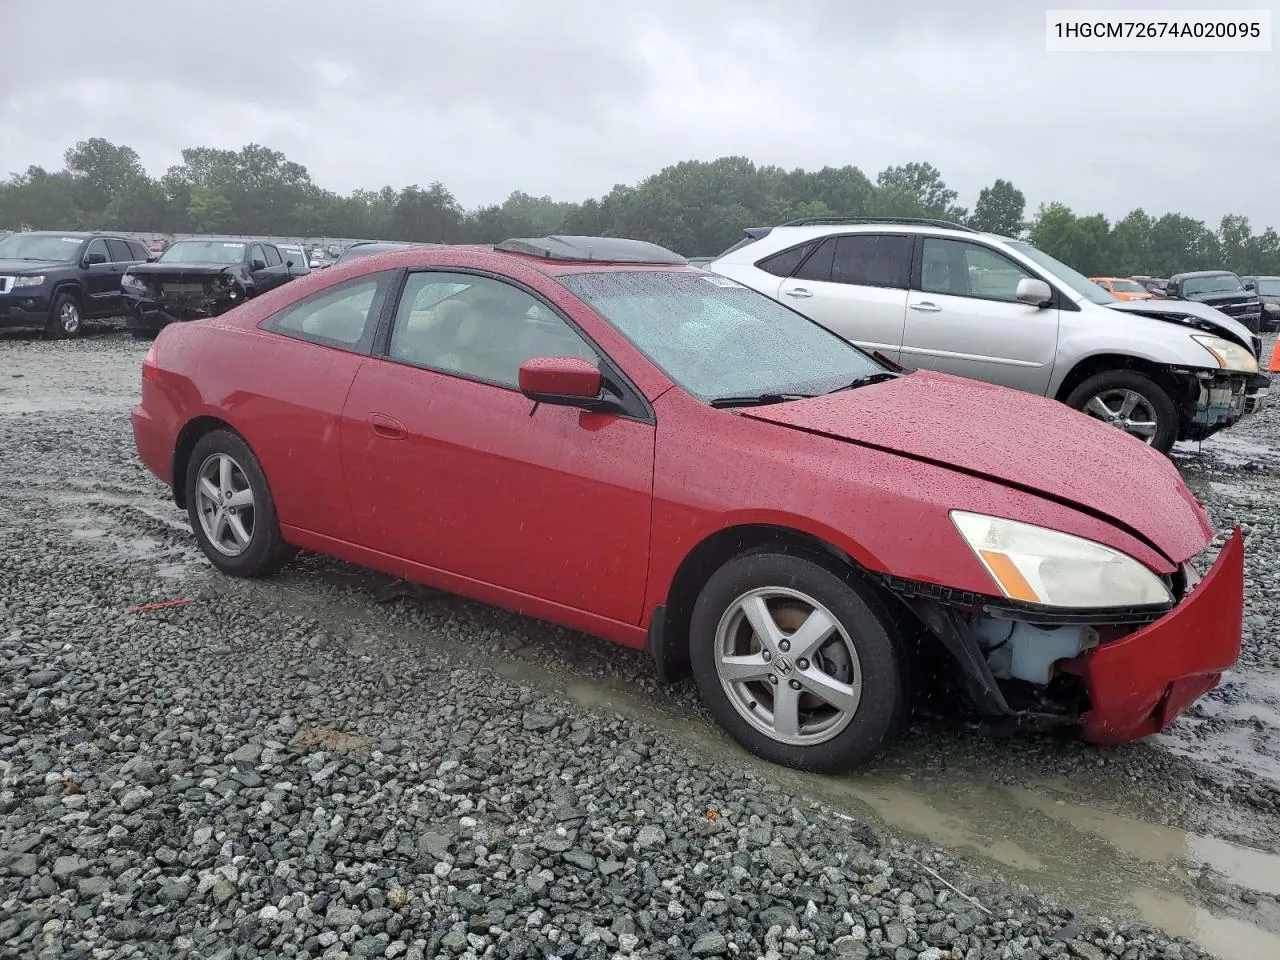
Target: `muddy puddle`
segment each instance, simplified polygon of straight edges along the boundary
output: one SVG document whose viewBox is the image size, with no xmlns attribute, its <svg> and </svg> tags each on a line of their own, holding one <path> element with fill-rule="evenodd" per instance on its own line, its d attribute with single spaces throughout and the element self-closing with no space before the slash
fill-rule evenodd
<svg viewBox="0 0 1280 960">
<path fill-rule="evenodd" d="M 941 777 L 864 775 L 814 776 L 779 769 L 750 757 L 702 717 L 677 716 L 627 692 L 583 682 L 564 683 L 564 694 L 583 707 L 617 712 L 646 723 L 696 749 L 751 766 L 803 794 L 857 819 L 870 817 L 895 832 L 972 857 L 1106 915 L 1127 914 L 1204 945 L 1226 960 L 1254 960 L 1280 956 L 1280 915 L 1247 919 L 1212 912 L 1199 904 L 1193 880 L 1209 868 L 1227 884 L 1280 896 L 1280 854 L 1123 816 L 1063 799 L 1064 785 L 1049 781 L 1007 786 L 953 772 Z M 526 664 L 500 666 L 497 672 L 519 682 L 558 682 L 554 677 L 541 677 Z"/>
</svg>

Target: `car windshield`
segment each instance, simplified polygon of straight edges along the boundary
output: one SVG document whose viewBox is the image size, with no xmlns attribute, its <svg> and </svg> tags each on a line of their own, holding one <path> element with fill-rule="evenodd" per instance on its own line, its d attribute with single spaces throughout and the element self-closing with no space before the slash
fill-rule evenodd
<svg viewBox="0 0 1280 960">
<path fill-rule="evenodd" d="M 1280 296 L 1280 278 L 1275 278 L 1271 279 L 1259 279 L 1256 283 L 1256 290 L 1258 294 L 1265 296 Z"/>
<path fill-rule="evenodd" d="M 209 264 L 237 264 L 242 262 L 245 247 L 245 243 L 217 241 L 179 241 L 171 245 L 160 257 L 157 262 L 166 263 Z"/>
<path fill-rule="evenodd" d="M 1214 275 L 1187 278 L 1183 281 L 1182 288 L 1185 296 L 1199 296 L 1243 292 L 1243 286 L 1238 277 L 1233 274 L 1216 274 Z"/>
<path fill-rule="evenodd" d="M 1043 268 L 1057 280 L 1092 302 L 1102 305 L 1116 304 L 1119 300 L 1109 292 L 1074 269 L 1023 241 L 1007 241 L 1007 246 L 1017 251 Z"/>
<path fill-rule="evenodd" d="M 395 251 L 409 247 L 411 244 L 383 243 L 371 243 L 367 244 L 357 244 L 347 248 L 338 258 L 336 263 L 341 264 L 356 258 L 381 254 Z"/>
<path fill-rule="evenodd" d="M 1113 280 L 1111 283 L 1112 291 L 1130 293 L 1141 293 L 1146 292 L 1145 288 L 1140 284 L 1134 281 L 1128 280 Z"/>
<path fill-rule="evenodd" d="M 74 260 L 82 242 L 81 238 L 72 238 L 53 235 L 36 235 L 17 233 L 0 240 L 0 259 L 57 262 L 68 262 Z"/>
<path fill-rule="evenodd" d="M 699 271 L 597 271 L 561 276 L 558 281 L 605 318 L 687 392 L 704 401 L 733 396 L 752 396 L 768 394 L 807 395 L 831 392 L 869 375 L 888 372 L 886 367 L 846 341 L 790 309 L 731 280 Z"/>
</svg>

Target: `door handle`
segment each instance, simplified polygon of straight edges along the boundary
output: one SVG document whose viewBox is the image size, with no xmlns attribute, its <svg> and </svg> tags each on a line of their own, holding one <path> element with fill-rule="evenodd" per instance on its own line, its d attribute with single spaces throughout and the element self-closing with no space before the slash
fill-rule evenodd
<svg viewBox="0 0 1280 960">
<path fill-rule="evenodd" d="M 795 298 L 808 298 L 813 296 L 812 292 L 806 288 L 798 287 L 784 291 L 785 295 Z"/>
<path fill-rule="evenodd" d="M 407 435 L 407 430 L 403 423 L 393 418 L 373 412 L 368 419 L 373 432 L 376 436 L 387 439 L 404 439 Z"/>
<path fill-rule="evenodd" d="M 927 301 L 921 302 L 910 304 L 910 309 L 920 312 L 931 313 L 939 312 L 943 309 L 934 303 Z"/>
</svg>

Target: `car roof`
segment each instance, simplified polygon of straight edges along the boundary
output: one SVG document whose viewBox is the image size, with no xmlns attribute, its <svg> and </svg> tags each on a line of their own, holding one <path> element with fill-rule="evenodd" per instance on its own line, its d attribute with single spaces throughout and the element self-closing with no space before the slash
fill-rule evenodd
<svg viewBox="0 0 1280 960">
<path fill-rule="evenodd" d="M 389 245 L 387 250 L 352 259 L 351 264 L 358 262 L 362 265 L 357 271 L 361 274 L 382 269 L 439 266 L 501 271 L 515 267 L 524 267 L 550 277 L 592 272 L 627 271 L 664 271 L 697 272 L 696 268 L 688 266 L 683 258 L 666 250 L 667 256 L 678 258 L 678 262 L 644 262 L 609 259 L 574 260 L 504 249 L 505 242 L 497 244 L 407 244 Z M 338 269 L 346 270 L 347 264 L 342 264 Z M 602 238 L 616 241 L 621 238 Z"/>
<path fill-rule="evenodd" d="M 1238 276 L 1231 271 L 1219 269 L 1220 270 L 1210 270 L 1192 271 L 1176 274 L 1170 279 L 1180 279 L 1219 276 L 1229 275 L 1232 276 Z"/>
<path fill-rule="evenodd" d="M 550 235 L 542 238 L 512 238 L 494 245 L 494 249 L 501 252 L 521 254 L 545 260 L 574 263 L 590 263 L 687 265 L 688 259 L 660 245 L 645 241 L 613 237 L 569 235 Z"/>
<path fill-rule="evenodd" d="M 42 230 L 44 231 L 20 231 L 8 235 L 13 236 L 52 236 L 63 237 L 73 239 L 86 239 L 95 238 L 101 236 L 117 236 L 114 234 L 110 234 L 99 232 Z"/>
<path fill-rule="evenodd" d="M 244 244 L 271 242 L 260 240 L 248 240 L 241 238 L 226 236 L 201 236 L 199 237 L 190 237 L 175 239 L 172 243 L 196 242 L 205 243 L 210 242 Z"/>
</svg>

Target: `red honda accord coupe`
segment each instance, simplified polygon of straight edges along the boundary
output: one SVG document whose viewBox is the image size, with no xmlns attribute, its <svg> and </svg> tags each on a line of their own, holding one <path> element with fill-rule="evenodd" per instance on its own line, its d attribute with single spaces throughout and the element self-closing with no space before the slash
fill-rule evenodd
<svg viewBox="0 0 1280 960">
<path fill-rule="evenodd" d="M 646 242 L 551 236 L 481 247 L 420 247 L 359 260 L 287 284 L 217 318 L 167 326 L 146 356 L 133 426 L 140 458 L 174 491 L 205 554 L 218 569 L 239 577 L 269 574 L 301 547 L 651 651 L 664 678 L 690 669 L 707 705 L 735 740 L 764 758 L 810 770 L 840 771 L 869 758 L 905 718 L 926 657 L 987 717 L 1073 726 L 1092 742 L 1123 742 L 1163 729 L 1237 660 L 1241 635 L 1244 548 L 1237 530 L 1208 570 L 1201 560 L 1213 537 L 1207 517 L 1167 458 L 1107 426 L 1044 398 L 930 372 L 909 372 L 869 355 L 786 307 Z"/>
</svg>

